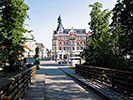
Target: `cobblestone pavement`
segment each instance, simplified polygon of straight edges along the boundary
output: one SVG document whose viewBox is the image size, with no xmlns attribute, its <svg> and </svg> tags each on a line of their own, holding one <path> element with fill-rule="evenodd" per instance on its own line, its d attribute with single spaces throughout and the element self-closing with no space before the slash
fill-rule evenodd
<svg viewBox="0 0 133 100">
<path fill-rule="evenodd" d="M 87 91 L 79 85 L 72 80 L 74 79 L 72 79 L 57 68 L 63 66 L 61 65 L 56 64 L 52 61 L 44 61 L 42 65 L 43 66 L 45 67 L 46 71 L 46 78 L 45 83 L 46 85 L 45 90 L 46 100 L 102 100 L 97 96 L 92 93 L 93 92 Z"/>
</svg>

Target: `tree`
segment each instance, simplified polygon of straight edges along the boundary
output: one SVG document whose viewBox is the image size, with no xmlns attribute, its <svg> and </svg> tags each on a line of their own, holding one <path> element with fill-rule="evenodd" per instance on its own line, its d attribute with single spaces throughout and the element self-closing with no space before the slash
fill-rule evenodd
<svg viewBox="0 0 133 100">
<path fill-rule="evenodd" d="M 15 63 L 18 59 L 20 55 L 24 52 L 24 50 L 23 46 L 21 46 L 26 40 L 23 35 L 22 33 L 28 32 L 27 31 L 23 25 L 26 18 L 28 17 L 27 12 L 27 11 L 29 8 L 24 2 L 24 0 L 1 0 L 0 3 L 0 37 L 2 37 L 2 39 L 0 41 L 0 55 L 0 60 L 4 60 L 3 59 L 4 56 L 6 61 L 7 62 L 9 63 L 9 67 L 8 67 L 10 70 L 15 68 Z"/>
<path fill-rule="evenodd" d="M 113 9 L 113 15 L 112 20 L 113 20 L 110 26 L 111 26 L 111 30 L 115 31 L 116 29 L 117 31 L 117 25 L 115 24 L 119 24 L 120 25 L 120 29 L 124 31 L 123 32 L 119 32 L 119 38 L 117 44 L 119 44 L 119 53 L 121 57 L 122 55 L 124 61 L 126 65 L 124 66 L 132 66 L 133 56 L 133 7 L 132 9 L 133 1 L 131 0 L 117 0 L 117 3 Z M 129 58 L 126 57 L 129 56 Z M 114 35 L 114 32 L 113 33 Z"/>
<path fill-rule="evenodd" d="M 90 28 L 94 34 L 90 38 L 88 41 L 88 48 L 84 50 L 83 55 L 84 55 L 87 62 L 92 65 L 105 66 L 107 67 L 109 62 L 109 58 L 112 51 L 111 48 L 110 40 L 111 36 L 109 26 L 109 20 L 111 13 L 111 11 L 109 11 L 106 9 L 102 11 L 101 8 L 102 8 L 102 4 L 97 2 L 92 5 L 90 5 L 88 6 L 92 8 L 91 14 L 90 12 L 91 19 L 90 24 L 89 22 Z"/>
</svg>

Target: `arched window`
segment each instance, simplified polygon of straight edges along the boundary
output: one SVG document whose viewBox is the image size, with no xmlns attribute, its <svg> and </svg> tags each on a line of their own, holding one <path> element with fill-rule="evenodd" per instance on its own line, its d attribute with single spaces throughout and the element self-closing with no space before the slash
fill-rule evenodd
<svg viewBox="0 0 133 100">
<path fill-rule="evenodd" d="M 71 39 L 75 39 L 75 35 L 74 37 L 72 34 Z"/>
<path fill-rule="evenodd" d="M 74 50 L 75 50 L 74 46 L 73 49 Z"/>
</svg>

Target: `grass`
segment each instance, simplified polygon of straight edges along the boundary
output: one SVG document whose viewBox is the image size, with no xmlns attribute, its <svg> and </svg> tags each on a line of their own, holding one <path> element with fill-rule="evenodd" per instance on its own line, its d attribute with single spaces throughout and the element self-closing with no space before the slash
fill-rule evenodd
<svg viewBox="0 0 133 100">
<path fill-rule="evenodd" d="M 75 69 L 75 66 L 67 66 L 70 68 Z"/>
</svg>

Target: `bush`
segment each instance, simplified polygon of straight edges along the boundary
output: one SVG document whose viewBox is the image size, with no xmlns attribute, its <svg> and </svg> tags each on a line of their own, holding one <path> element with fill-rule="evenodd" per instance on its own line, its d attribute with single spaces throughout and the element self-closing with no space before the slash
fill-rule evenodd
<svg viewBox="0 0 133 100">
<path fill-rule="evenodd" d="M 36 67 L 38 71 L 40 69 L 39 64 L 40 64 L 40 60 L 38 59 L 36 59 L 34 64 Z"/>
</svg>

